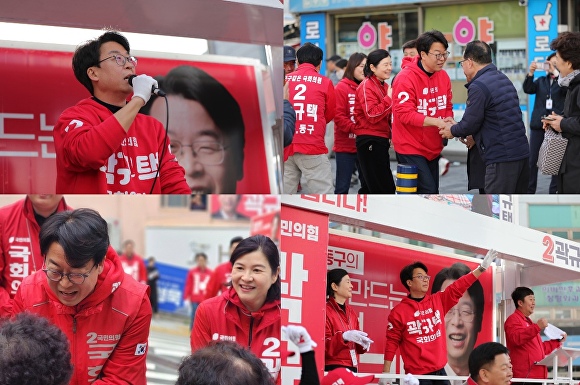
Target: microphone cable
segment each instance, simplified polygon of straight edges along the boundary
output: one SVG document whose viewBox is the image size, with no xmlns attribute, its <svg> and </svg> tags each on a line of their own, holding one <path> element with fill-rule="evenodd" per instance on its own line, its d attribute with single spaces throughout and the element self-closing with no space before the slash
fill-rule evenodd
<svg viewBox="0 0 580 385">
<path fill-rule="evenodd" d="M 169 108 L 168 101 L 164 92 L 162 95 L 160 92 L 159 96 L 163 97 L 165 101 L 166 109 L 166 117 L 165 134 L 163 142 L 163 146 L 156 173 L 149 195 L 152 195 L 153 193 L 156 182 L 159 176 L 160 170 L 167 147 L 168 136 L 169 114 Z"/>
</svg>

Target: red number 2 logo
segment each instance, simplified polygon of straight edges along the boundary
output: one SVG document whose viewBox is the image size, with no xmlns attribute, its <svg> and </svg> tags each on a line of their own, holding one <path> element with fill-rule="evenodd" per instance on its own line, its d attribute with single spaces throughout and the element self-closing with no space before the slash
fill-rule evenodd
<svg viewBox="0 0 580 385">
<path fill-rule="evenodd" d="M 554 243 L 551 237 L 547 235 L 543 237 L 543 245 L 547 247 L 543 254 L 543 259 L 544 261 L 553 263 L 554 261 L 553 250 L 554 252 Z"/>
</svg>

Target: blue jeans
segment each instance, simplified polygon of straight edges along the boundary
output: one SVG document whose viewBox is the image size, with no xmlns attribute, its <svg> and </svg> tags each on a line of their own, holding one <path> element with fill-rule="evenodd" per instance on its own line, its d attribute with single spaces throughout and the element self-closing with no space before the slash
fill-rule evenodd
<svg viewBox="0 0 580 385">
<path fill-rule="evenodd" d="M 190 327 L 190 331 L 192 330 L 195 317 L 196 311 L 198 307 L 199 303 L 197 302 L 192 302 L 191 305 L 192 309 Z"/>
<path fill-rule="evenodd" d="M 334 194 L 347 194 L 349 193 L 351 178 L 353 173 L 357 168 L 359 171 L 359 181 L 362 177 L 362 174 L 358 165 L 357 154 L 355 153 L 335 152 L 336 166 L 336 180 Z"/>
</svg>

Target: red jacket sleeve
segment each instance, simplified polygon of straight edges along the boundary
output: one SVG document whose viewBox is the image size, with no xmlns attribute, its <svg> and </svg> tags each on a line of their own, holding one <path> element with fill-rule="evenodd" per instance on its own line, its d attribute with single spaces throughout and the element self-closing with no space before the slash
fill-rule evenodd
<svg viewBox="0 0 580 385">
<path fill-rule="evenodd" d="M 325 337 L 325 356 L 338 356 L 339 352 L 345 349 L 348 349 L 348 342 L 345 342 L 342 337 L 342 331 L 333 332 L 332 321 L 326 316 Z"/>
<path fill-rule="evenodd" d="M 191 297 L 193 281 L 193 276 L 192 269 L 190 269 L 187 274 L 186 279 L 185 285 L 183 293 L 183 300 L 191 300 L 190 297 Z"/>
<path fill-rule="evenodd" d="M 212 340 L 211 329 L 211 323 L 207 314 L 206 305 L 202 302 L 197 309 L 196 314 L 194 319 L 194 323 L 190 338 L 190 344 L 192 352 L 204 347 Z"/>
<path fill-rule="evenodd" d="M 93 384 L 102 385 L 108 384 L 112 385 L 125 384 L 146 385 L 146 362 L 147 354 L 136 355 L 136 350 L 138 346 L 143 344 L 147 345 L 149 335 L 152 312 L 148 294 L 142 297 L 140 309 L 136 317 L 128 326 L 106 363 L 101 372 L 101 378 L 93 382 Z"/>
<path fill-rule="evenodd" d="M 62 113 L 54 129 L 53 134 L 57 155 L 62 158 L 67 168 L 72 171 L 82 172 L 88 170 L 98 170 L 119 146 L 126 135 L 125 131 L 113 115 L 109 116 L 101 122 L 99 116 L 95 113 L 91 117 L 83 116 L 90 112 L 84 111 L 80 112 L 75 106 Z M 100 121 L 99 125 L 94 125 L 91 121 Z"/>
<path fill-rule="evenodd" d="M 328 80 L 328 87 L 326 95 L 325 117 L 326 123 L 328 123 L 334 119 L 336 112 L 336 100 L 334 87 L 332 82 Z"/>
<path fill-rule="evenodd" d="M 384 356 L 384 360 L 388 361 L 392 361 L 397 350 L 402 340 L 405 327 L 400 321 L 400 320 L 392 310 L 388 317 L 388 322 L 386 332 L 386 338 Z"/>
<path fill-rule="evenodd" d="M 335 129 L 343 132 L 349 134 L 355 132 L 355 124 L 351 118 L 351 113 L 348 95 L 349 91 L 348 86 L 341 85 L 340 82 L 335 89 L 336 107 L 336 111 L 334 119 L 335 123 Z M 352 92 L 355 93 L 354 89 Z M 354 108 L 354 105 L 351 106 Z"/>
<path fill-rule="evenodd" d="M 139 278 L 141 283 L 147 284 L 147 269 L 145 263 L 143 259 L 140 259 L 139 264 L 140 262 L 139 274 Z"/>
<path fill-rule="evenodd" d="M 519 320 L 515 317 L 508 317 L 504 325 L 505 332 L 506 338 L 506 345 L 513 346 L 520 346 L 533 339 L 537 337 L 541 330 L 537 324 L 534 324 L 530 327 L 525 327 L 525 325 L 519 322 Z"/>
<path fill-rule="evenodd" d="M 221 281 L 221 275 L 219 267 L 215 269 L 214 269 L 209 279 L 208 283 L 206 287 L 206 293 L 205 298 L 208 299 L 216 296 L 220 290 L 222 282 Z M 196 316 L 197 318 L 197 314 L 196 312 Z"/>
<path fill-rule="evenodd" d="M 371 123 L 375 123 L 384 119 L 386 115 L 391 114 L 392 103 L 392 99 L 388 96 L 381 97 L 373 88 L 376 87 L 370 80 L 363 83 L 361 91 L 361 98 L 363 110 L 367 120 Z M 388 84 L 385 89 L 388 90 Z"/>
</svg>

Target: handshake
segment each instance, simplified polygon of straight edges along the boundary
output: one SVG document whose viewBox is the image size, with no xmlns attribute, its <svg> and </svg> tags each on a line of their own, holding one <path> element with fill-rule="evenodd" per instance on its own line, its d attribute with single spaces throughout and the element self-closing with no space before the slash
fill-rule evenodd
<svg viewBox="0 0 580 385">
<path fill-rule="evenodd" d="M 370 346 L 374 341 L 369 338 L 367 333 L 362 331 L 356 330 L 349 330 L 342 333 L 343 341 L 350 341 L 358 344 L 362 346 L 367 351 L 370 347 Z"/>
</svg>

